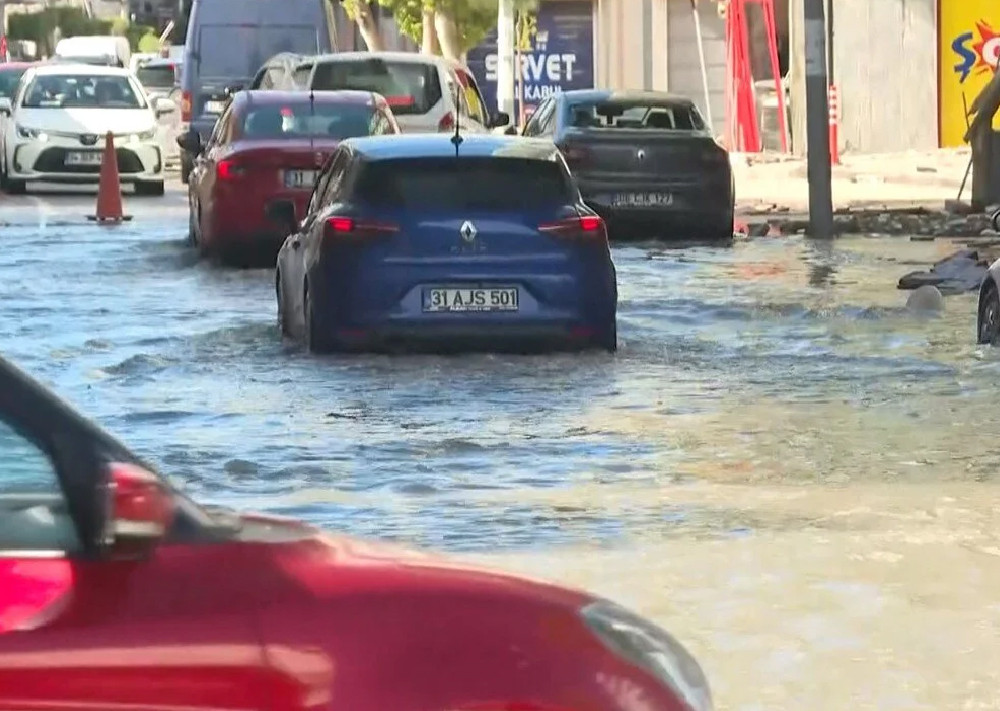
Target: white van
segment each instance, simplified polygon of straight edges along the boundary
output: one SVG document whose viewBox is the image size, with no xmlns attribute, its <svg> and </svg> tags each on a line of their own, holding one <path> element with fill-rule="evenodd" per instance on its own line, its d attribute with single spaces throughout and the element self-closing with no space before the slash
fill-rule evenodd
<svg viewBox="0 0 1000 711">
<path fill-rule="evenodd" d="M 69 61 L 82 63 L 115 66 L 126 68 L 130 67 L 131 49 L 127 38 L 118 36 L 77 36 L 60 40 L 56 45 L 54 59 L 58 61 Z"/>
</svg>

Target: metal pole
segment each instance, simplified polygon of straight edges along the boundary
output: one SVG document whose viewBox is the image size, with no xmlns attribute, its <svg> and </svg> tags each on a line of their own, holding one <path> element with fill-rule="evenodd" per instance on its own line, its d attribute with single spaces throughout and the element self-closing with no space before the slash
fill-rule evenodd
<svg viewBox="0 0 1000 711">
<path fill-rule="evenodd" d="M 827 91 L 826 50 L 826 25 L 824 15 L 824 0 L 804 0 L 804 31 L 807 137 L 807 166 L 809 189 L 809 208 L 810 236 L 830 239 L 834 234 L 829 135 L 829 112 Z"/>
<path fill-rule="evenodd" d="M 826 5 L 826 22 L 828 38 L 827 55 L 827 62 L 828 80 L 831 85 L 835 83 L 834 63 L 834 27 L 833 0 L 827 0 Z"/>
<path fill-rule="evenodd" d="M 653 0 L 643 0 L 642 12 L 643 32 L 643 86 L 645 90 L 649 91 L 653 89 L 653 35 L 652 29 L 653 25 L 652 14 Z"/>
<path fill-rule="evenodd" d="M 711 108 L 711 102 L 706 63 L 702 30 L 698 8 L 698 0 L 690 0 L 695 26 L 703 88 L 705 104 L 705 111 L 706 119 L 710 128 L 714 131 L 714 126 Z"/>
<path fill-rule="evenodd" d="M 6 38 L 6 3 L 5 0 L 0 0 L 0 37 Z M 7 51 L 7 55 L 0 58 L 0 62 L 6 62 L 8 56 L 10 56 L 10 40 L 6 39 L 5 42 Z"/>
<path fill-rule="evenodd" d="M 515 82 L 514 49 L 515 43 L 514 12 L 512 0 L 499 0 L 498 7 L 497 56 L 497 98 L 498 110 L 509 114 L 513 123 L 516 119 L 515 110 Z M 516 71 L 521 71 L 519 66 Z"/>
</svg>

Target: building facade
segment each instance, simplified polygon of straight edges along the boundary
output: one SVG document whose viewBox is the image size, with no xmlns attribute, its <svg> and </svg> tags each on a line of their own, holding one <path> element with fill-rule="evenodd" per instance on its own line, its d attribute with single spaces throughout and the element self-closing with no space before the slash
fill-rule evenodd
<svg viewBox="0 0 1000 711">
<path fill-rule="evenodd" d="M 841 103 L 839 139 L 841 151 L 884 152 L 963 145 L 967 107 L 988 81 L 1000 60 L 1000 0 L 834 0 L 832 18 L 833 72 Z M 717 136 L 725 132 L 726 59 L 725 0 L 698 0 L 693 9 L 690 0 L 582 0 L 589 3 L 592 20 L 592 73 L 594 86 L 627 89 L 651 88 L 690 96 L 710 119 Z M 803 0 L 773 0 L 780 71 L 787 88 L 792 150 L 804 153 L 805 120 Z M 759 2 L 747 2 L 751 65 L 759 97 L 774 93 L 768 44 Z M 578 17 L 581 0 L 542 0 L 542 13 L 558 13 L 557 8 L 573 6 Z M 703 78 L 699 49 L 699 30 L 705 66 Z M 577 46 L 583 41 L 583 32 L 575 31 Z M 769 119 L 759 102 L 762 123 Z M 577 57 L 582 60 L 585 52 L 577 47 Z M 1000 131 L 1000 117 L 994 125 Z"/>
</svg>

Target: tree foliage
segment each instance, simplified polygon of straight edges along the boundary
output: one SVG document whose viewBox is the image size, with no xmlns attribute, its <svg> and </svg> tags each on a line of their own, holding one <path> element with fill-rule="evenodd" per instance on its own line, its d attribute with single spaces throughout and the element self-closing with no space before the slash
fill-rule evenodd
<svg viewBox="0 0 1000 711">
<path fill-rule="evenodd" d="M 377 0 L 378 4 L 390 12 L 401 32 L 418 44 L 422 44 L 424 25 L 423 18 L 425 9 L 450 20 L 455 25 L 460 52 L 464 53 L 479 44 L 496 25 L 498 10 L 498 0 Z M 357 21 L 361 20 L 368 3 L 364 0 L 341 0 L 350 19 Z M 514 0 L 515 9 L 529 11 L 537 9 L 538 0 Z"/>
</svg>

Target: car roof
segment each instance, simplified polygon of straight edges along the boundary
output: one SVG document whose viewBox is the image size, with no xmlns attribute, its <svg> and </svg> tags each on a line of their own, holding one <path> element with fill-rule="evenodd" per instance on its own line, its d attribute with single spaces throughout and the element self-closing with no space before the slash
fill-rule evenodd
<svg viewBox="0 0 1000 711">
<path fill-rule="evenodd" d="M 678 104 L 688 106 L 694 103 L 690 98 L 672 93 L 659 91 L 586 89 L 565 91 L 560 94 L 565 101 L 572 103 L 591 101 L 649 102 Z"/>
<path fill-rule="evenodd" d="M 234 98 L 234 102 L 239 101 L 240 104 L 253 105 L 275 105 L 285 103 L 299 104 L 309 101 L 310 93 L 317 103 L 330 104 L 340 103 L 349 104 L 384 104 L 385 100 L 373 92 L 357 90 L 317 90 L 313 91 L 273 90 L 264 90 L 258 89 L 240 91 Z"/>
<path fill-rule="evenodd" d="M 126 68 L 101 65 L 93 65 L 82 63 L 69 63 L 40 64 L 34 68 L 34 76 L 59 75 L 72 75 L 76 74 L 85 75 L 127 76 L 131 73 Z"/>
<path fill-rule="evenodd" d="M 421 134 L 413 133 L 345 139 L 341 144 L 352 148 L 369 160 L 449 157 L 457 154 L 451 133 L 431 133 Z M 464 134 L 458 149 L 459 157 L 516 157 L 548 161 L 555 160 L 559 152 L 552 141 L 541 139 L 492 134 Z"/>
<path fill-rule="evenodd" d="M 378 59 L 397 62 L 438 66 L 444 62 L 443 58 L 435 56 L 430 56 L 413 52 L 389 51 L 370 52 L 366 51 L 358 51 L 354 52 L 344 52 L 315 55 L 315 63 L 329 63 L 359 61 Z"/>
</svg>

